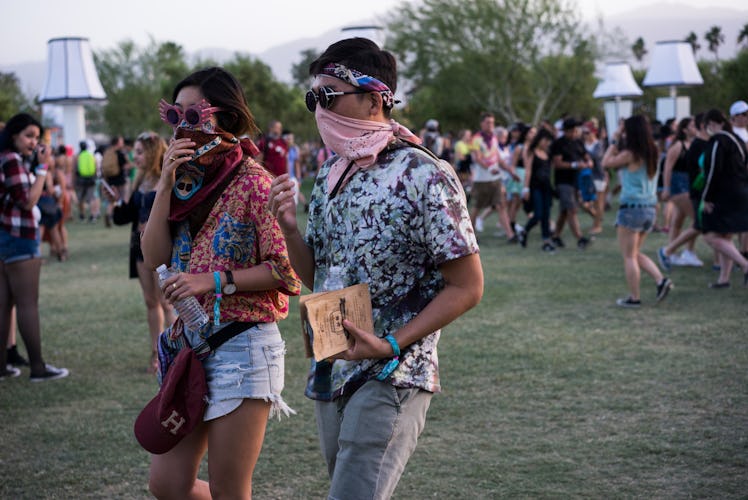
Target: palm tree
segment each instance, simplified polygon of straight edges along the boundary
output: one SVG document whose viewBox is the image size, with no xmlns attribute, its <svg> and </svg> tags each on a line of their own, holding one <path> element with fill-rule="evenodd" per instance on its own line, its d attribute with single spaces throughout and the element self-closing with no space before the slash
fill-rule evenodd
<svg viewBox="0 0 748 500">
<path fill-rule="evenodd" d="M 719 60 L 718 55 L 718 48 L 725 40 L 724 34 L 722 32 L 720 26 L 712 26 L 709 31 L 705 33 L 704 37 L 708 43 L 710 51 L 714 52 L 715 56 L 715 60 Z"/>
<path fill-rule="evenodd" d="M 641 64 L 644 56 L 646 55 L 648 51 L 645 47 L 645 43 L 642 37 L 639 37 L 631 47 L 633 54 L 637 61 Z"/>
<path fill-rule="evenodd" d="M 695 32 L 691 31 L 687 37 L 686 36 L 685 41 L 689 43 L 692 47 L 693 52 L 695 57 L 696 55 L 699 49 L 700 50 L 701 46 L 698 42 L 698 37 Z"/>
<path fill-rule="evenodd" d="M 742 28 L 738 36 L 737 40 L 738 44 L 745 43 L 745 48 L 748 48 L 748 23 L 746 23 Z"/>
</svg>

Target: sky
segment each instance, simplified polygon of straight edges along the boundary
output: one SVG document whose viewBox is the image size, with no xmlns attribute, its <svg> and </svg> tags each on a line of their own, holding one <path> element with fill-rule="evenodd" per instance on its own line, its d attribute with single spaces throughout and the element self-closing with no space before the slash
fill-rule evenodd
<svg viewBox="0 0 748 500">
<path fill-rule="evenodd" d="M 0 66 L 4 65 L 46 60 L 47 42 L 50 38 L 70 36 L 89 38 L 94 52 L 114 48 L 119 42 L 130 39 L 140 46 L 147 46 L 150 35 L 158 42 L 172 41 L 181 45 L 189 53 L 205 48 L 221 48 L 257 54 L 282 43 L 306 37 L 316 37 L 328 31 L 382 16 L 408 0 L 376 0 L 369 2 L 350 0 L 200 0 L 120 0 L 116 2 L 96 0 L 0 0 L 2 27 L 0 33 Z M 623 2 L 608 0 L 576 0 L 584 17 L 593 18 L 600 14 L 606 18 L 648 4 L 653 0 L 627 0 Z M 730 7 L 745 10 L 745 0 L 677 0 L 681 4 L 705 7 Z"/>
</svg>

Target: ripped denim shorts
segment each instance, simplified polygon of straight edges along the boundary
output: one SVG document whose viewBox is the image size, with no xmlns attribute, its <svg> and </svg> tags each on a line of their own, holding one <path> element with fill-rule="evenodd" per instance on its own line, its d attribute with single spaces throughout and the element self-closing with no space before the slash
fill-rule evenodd
<svg viewBox="0 0 748 500">
<path fill-rule="evenodd" d="M 284 368 L 285 346 L 276 323 L 260 323 L 227 341 L 203 360 L 208 388 L 208 403 L 204 417 L 205 422 L 228 414 L 236 409 L 244 399 L 261 399 L 271 403 L 271 415 L 280 417 L 282 412 L 288 415 L 295 412 L 283 401 L 281 394 L 284 384 Z M 191 345 L 197 345 L 202 341 L 195 333 L 185 332 Z"/>
<path fill-rule="evenodd" d="M 656 210 L 654 206 L 631 206 L 619 208 L 617 214 L 615 224 L 617 226 L 623 227 L 636 232 L 648 232 L 652 230 L 655 220 L 656 214 Z"/>
</svg>

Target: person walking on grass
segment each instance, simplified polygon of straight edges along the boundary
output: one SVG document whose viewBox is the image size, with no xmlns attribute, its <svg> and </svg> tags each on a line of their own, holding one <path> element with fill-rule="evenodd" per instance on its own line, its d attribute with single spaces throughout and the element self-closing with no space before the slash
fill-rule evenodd
<svg viewBox="0 0 748 500">
<path fill-rule="evenodd" d="M 353 499 L 390 499 L 425 425 L 426 415 L 433 394 L 440 391 L 437 346 L 442 328 L 480 302 L 483 289 L 483 275 L 476 242 L 460 183 L 452 168 L 425 148 L 413 145 L 421 140 L 390 118 L 397 78 L 395 58 L 368 39 L 354 38 L 333 43 L 309 68 L 314 82 L 305 99 L 325 143 L 340 154 L 321 165 L 310 200 L 309 217 L 304 237 L 297 226 L 294 184 L 286 174 L 274 179 L 269 202 L 285 236 L 292 264 L 304 283 L 316 293 L 328 289 L 328 276 L 337 274 L 342 286 L 367 282 L 371 292 L 375 331 L 364 331 L 348 320 L 343 321 L 353 345 L 335 359 L 312 363 L 306 395 L 314 400 L 320 443 L 331 480 L 328 498 Z"/>
<path fill-rule="evenodd" d="M 160 345 L 186 342 L 192 347 L 227 328 L 236 333 L 202 360 L 208 389 L 207 405 L 201 421 L 186 437 L 165 453 L 151 455 L 149 490 L 158 498 L 251 498 L 252 477 L 263 443 L 268 417 L 292 411 L 282 399 L 285 346 L 276 322 L 288 315 L 289 295 L 298 295 L 301 284 L 291 267 L 282 234 L 266 203 L 272 175 L 251 158 L 259 152 L 247 135 L 257 130 L 240 83 L 223 68 L 213 67 L 194 72 L 176 85 L 172 97 L 174 104 L 160 101 L 161 118 L 173 127 L 174 134 L 166 151 L 153 203 L 140 243 L 145 263 L 151 270 L 170 263 L 180 272 L 166 279 L 161 290 L 170 303 L 194 296 L 213 320 L 199 329 L 187 329 L 180 318 L 160 336 Z M 208 482 L 198 478 L 201 461 L 208 452 Z M 160 365 L 161 374 L 168 367 Z"/>
<path fill-rule="evenodd" d="M 662 173 L 663 181 L 661 200 L 665 202 L 669 201 L 672 203 L 668 237 L 670 244 L 680 236 L 685 218 L 694 219 L 694 210 L 689 195 L 690 189 L 687 159 L 689 149 L 698 132 L 693 117 L 687 117 L 679 120 L 676 132 L 675 139 L 671 144 L 667 152 Z M 688 241 L 687 246 L 679 256 L 674 255 L 670 257 L 671 265 L 700 267 L 704 265 L 694 252 L 695 237 Z"/>
<path fill-rule="evenodd" d="M 502 183 L 503 171 L 509 168 L 501 153 L 499 138 L 495 132 L 495 118 L 493 114 L 484 111 L 480 118 L 480 130 L 474 134 L 471 149 L 473 174 L 472 195 L 475 203 L 471 216 L 476 231 L 482 233 L 485 219 L 491 211 L 496 210 L 499 218 L 499 223 L 504 229 L 509 242 L 517 242 L 514 230 L 510 224 L 506 204 L 502 194 L 503 187 Z"/>
<path fill-rule="evenodd" d="M 545 252 L 554 253 L 556 248 L 551 241 L 550 218 L 553 197 L 551 180 L 552 170 L 549 150 L 553 140 L 553 134 L 545 128 L 540 128 L 526 149 L 524 156 L 525 172 L 522 192 L 524 200 L 531 202 L 532 210 L 532 216 L 520 234 L 520 241 L 522 248 L 526 247 L 528 237 L 530 232 L 535 225 L 540 223 L 543 243 L 541 249 Z"/>
<path fill-rule="evenodd" d="M 672 259 L 677 256 L 676 252 L 681 246 L 688 244 L 690 248 L 694 248 L 693 243 L 698 236 L 702 235 L 701 219 L 696 216 L 700 203 L 703 190 L 703 182 L 697 182 L 702 170 L 703 161 L 702 156 L 707 146 L 709 138 L 704 121 L 705 113 L 698 113 L 693 120 L 694 127 L 696 131 L 686 152 L 685 157 L 689 204 L 691 205 L 692 225 L 680 233 L 666 245 L 659 248 L 657 254 L 660 267 L 666 272 L 670 272 L 674 264 Z M 668 190 L 663 190 L 664 196 L 667 196 Z M 714 262 L 718 261 L 715 254 Z M 703 181 L 703 173 L 700 177 Z"/>
<path fill-rule="evenodd" d="M 656 280 L 656 301 L 659 302 L 665 298 L 673 285 L 672 281 L 661 273 L 656 264 L 642 252 L 642 246 L 655 221 L 657 200 L 656 195 L 658 171 L 657 150 L 653 140 L 649 123 L 644 115 L 635 115 L 625 120 L 615 133 L 603 158 L 603 168 L 621 169 L 621 185 L 620 204 L 616 219 L 617 235 L 624 263 L 625 278 L 629 289 L 629 296 L 617 300 L 617 305 L 628 308 L 637 308 L 641 306 L 640 291 L 640 277 L 642 269 Z"/>
<path fill-rule="evenodd" d="M 561 234 L 567 221 L 573 235 L 577 240 L 577 247 L 582 251 L 589 245 L 590 240 L 584 236 L 579 223 L 577 194 L 578 174 L 579 169 L 591 168 L 593 164 L 582 142 L 579 138 L 579 127 L 582 123 L 573 118 L 568 118 L 563 121 L 563 136 L 553 142 L 550 153 L 556 189 L 558 193 L 560 209 L 552 239 L 554 246 L 562 249 L 565 245 L 561 238 Z"/>
<path fill-rule="evenodd" d="M 701 200 L 701 215 L 705 241 L 717 252 L 720 270 L 717 282 L 711 284 L 709 288 L 726 288 L 730 286 L 730 276 L 734 262 L 740 266 L 744 275 L 743 285 L 748 285 L 748 261 L 734 245 L 733 236 L 737 233 L 748 231 L 748 153 L 745 142 L 733 133 L 731 125 L 721 111 L 712 108 L 705 116 L 706 130 L 710 137 L 704 156 L 705 185 Z"/>
</svg>

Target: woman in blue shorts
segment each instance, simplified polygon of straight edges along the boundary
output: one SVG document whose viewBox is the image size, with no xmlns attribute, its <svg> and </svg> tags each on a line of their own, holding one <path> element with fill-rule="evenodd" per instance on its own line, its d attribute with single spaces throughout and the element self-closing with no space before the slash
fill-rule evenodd
<svg viewBox="0 0 748 500">
<path fill-rule="evenodd" d="M 30 380 L 35 382 L 63 378 L 68 375 L 68 370 L 46 364 L 42 358 L 39 314 L 38 306 L 41 259 L 39 236 L 39 221 L 42 215 L 36 205 L 42 193 L 48 166 L 53 159 L 50 147 L 38 144 L 43 129 L 41 124 L 29 114 L 21 113 L 11 118 L 0 136 L 0 255 L 0 345 L 4 347 L 8 338 L 11 322 L 11 311 L 15 303 L 18 329 L 28 353 L 31 371 Z M 6 351 L 3 347 L 0 351 L 0 379 L 19 376 L 21 370 L 6 365 Z M 38 164 L 32 173 L 31 166 L 34 156 Z"/>
<path fill-rule="evenodd" d="M 621 185 L 620 204 L 616 219 L 617 235 L 624 263 L 625 276 L 629 289 L 629 297 L 617 299 L 617 305 L 629 308 L 637 308 L 641 305 L 640 296 L 640 275 L 642 269 L 654 278 L 657 284 L 656 298 L 658 302 L 665 298 L 673 284 L 669 278 L 663 276 L 654 262 L 640 251 L 647 234 L 653 228 L 655 217 L 657 178 L 657 149 L 654 143 L 649 123 L 643 115 L 636 115 L 627 119 L 617 130 L 603 159 L 603 168 L 621 169 Z M 619 147 L 622 140 L 625 144 Z"/>
<path fill-rule="evenodd" d="M 687 160 L 687 153 L 695 136 L 698 132 L 693 117 L 686 117 L 679 121 L 676 132 L 676 139 L 668 149 L 662 174 L 663 178 L 663 188 L 661 194 L 662 201 L 671 201 L 675 210 L 669 226 L 668 243 L 674 241 L 680 234 L 686 218 L 694 219 L 694 209 L 689 195 L 690 191 L 690 186 Z M 690 240 L 687 247 L 678 258 L 678 265 L 698 266 L 703 265 L 694 252 L 695 238 Z"/>
</svg>

